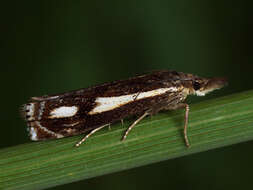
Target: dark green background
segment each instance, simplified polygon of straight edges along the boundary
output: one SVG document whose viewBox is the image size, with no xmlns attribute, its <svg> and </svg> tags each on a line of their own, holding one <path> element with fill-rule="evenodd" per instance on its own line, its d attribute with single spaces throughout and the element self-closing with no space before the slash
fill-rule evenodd
<svg viewBox="0 0 253 190">
<path fill-rule="evenodd" d="M 225 76 L 229 78 L 229 85 L 224 89 L 203 98 L 188 98 L 190 103 L 246 90 L 252 89 L 252 16 L 252 6 L 246 1 L 187 1 L 149 1 L 145 0 L 115 1 L 89 1 L 14 1 L 7 4 L 1 4 L 1 71 L 1 105 L 0 118 L 1 126 L 0 147 L 6 147 L 29 142 L 24 121 L 19 116 L 18 107 L 27 101 L 29 97 L 61 92 L 86 87 L 103 82 L 126 78 L 136 74 L 158 69 L 171 69 L 206 76 Z M 58 190 L 71 188 L 80 189 L 180 189 L 237 189 L 252 188 L 253 182 L 252 165 L 253 155 L 252 151 L 253 143 L 249 142 L 241 144 L 184 157 L 130 170 L 53 188 Z"/>
</svg>

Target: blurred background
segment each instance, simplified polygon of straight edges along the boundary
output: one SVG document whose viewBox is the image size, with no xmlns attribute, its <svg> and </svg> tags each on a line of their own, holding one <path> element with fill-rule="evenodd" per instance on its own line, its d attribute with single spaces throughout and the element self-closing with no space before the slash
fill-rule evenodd
<svg viewBox="0 0 253 190">
<path fill-rule="evenodd" d="M 246 1 L 216 1 L 210 0 L 202 1 L 198 0 L 166 1 L 131 0 L 127 1 L 77 1 L 22 1 L 1 3 L 1 57 L 0 62 L 1 100 L 0 123 L 1 121 L 0 146 L 2 148 L 30 142 L 27 135 L 25 122 L 19 117 L 19 106 L 27 101 L 29 97 L 62 92 L 82 88 L 101 83 L 125 78 L 145 72 L 160 69 L 171 69 L 208 77 L 215 76 L 226 76 L 229 80 L 229 86 L 206 97 L 189 98 L 188 103 L 192 103 L 252 89 L 252 73 L 253 69 L 252 50 L 252 6 Z M 153 164 L 146 166 L 52 188 L 52 190 L 77 189 L 122 189 L 195 189 L 242 189 L 252 187 L 253 183 L 252 178 L 253 142 L 247 142 L 240 144 Z"/>
</svg>

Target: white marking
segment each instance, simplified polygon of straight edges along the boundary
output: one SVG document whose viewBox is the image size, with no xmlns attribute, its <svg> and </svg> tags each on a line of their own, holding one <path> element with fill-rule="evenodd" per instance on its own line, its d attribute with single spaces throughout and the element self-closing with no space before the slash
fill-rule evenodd
<svg viewBox="0 0 253 190">
<path fill-rule="evenodd" d="M 31 123 L 32 127 L 30 127 L 30 136 L 31 140 L 36 141 L 40 140 L 37 135 L 38 132 L 35 127 L 37 127 L 42 130 L 57 137 L 58 138 L 60 138 L 65 137 L 63 135 L 55 133 L 55 132 L 49 130 L 41 125 L 40 122 L 36 121 Z"/>
<path fill-rule="evenodd" d="M 38 121 L 39 119 L 40 121 L 43 114 L 45 106 L 45 101 L 44 101 L 40 103 L 39 113 L 38 117 Z"/>
<path fill-rule="evenodd" d="M 47 98 L 49 99 L 52 100 L 50 99 L 55 99 L 59 97 L 60 96 L 51 96 Z"/>
<path fill-rule="evenodd" d="M 44 96 L 40 97 L 31 97 L 32 100 L 40 101 L 47 100 L 55 99 L 59 97 L 60 96 Z"/>
<path fill-rule="evenodd" d="M 174 92 L 178 90 L 179 89 L 175 87 L 171 87 L 169 88 L 162 88 L 145 92 L 131 94 L 129 95 L 124 95 L 116 97 L 98 97 L 95 101 L 97 104 L 97 106 L 89 112 L 90 115 L 99 113 L 115 109 L 116 108 L 131 102 L 142 99 L 150 97 L 155 97 L 153 96 L 161 95 L 167 92 Z"/>
<path fill-rule="evenodd" d="M 208 93 L 214 90 L 215 90 L 215 88 L 212 88 L 204 90 L 200 91 L 200 90 L 195 91 L 196 95 L 199 96 L 204 96 Z"/>
<path fill-rule="evenodd" d="M 38 127 L 46 132 L 47 132 L 54 135 L 58 138 L 62 138 L 63 136 L 63 135 L 55 133 L 55 132 L 49 130 L 41 125 L 40 122 L 36 122 L 36 123 Z"/>
<path fill-rule="evenodd" d="M 38 140 L 37 135 L 37 131 L 33 128 L 35 127 L 31 127 L 30 130 L 30 136 L 31 140 L 36 141 Z"/>
<path fill-rule="evenodd" d="M 81 122 L 76 121 L 78 122 L 67 124 L 63 124 L 63 126 L 68 127 L 72 127 L 79 124 Z"/>
<path fill-rule="evenodd" d="M 195 91 L 196 95 L 199 96 L 205 96 L 206 93 L 199 91 Z"/>
<path fill-rule="evenodd" d="M 28 110 L 27 114 L 25 115 L 30 116 L 26 119 L 29 121 L 36 119 L 34 118 L 35 104 L 33 103 L 29 103 L 31 104 L 27 104 L 25 108 L 27 110 Z"/>
<path fill-rule="evenodd" d="M 62 118 L 74 116 L 77 112 L 78 111 L 78 107 L 74 106 L 61 106 L 63 107 L 55 108 L 52 112 L 51 110 L 49 118 Z"/>
</svg>

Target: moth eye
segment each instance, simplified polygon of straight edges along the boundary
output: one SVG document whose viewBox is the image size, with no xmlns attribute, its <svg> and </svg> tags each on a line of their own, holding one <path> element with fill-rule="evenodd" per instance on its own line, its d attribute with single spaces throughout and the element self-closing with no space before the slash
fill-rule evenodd
<svg viewBox="0 0 253 190">
<path fill-rule="evenodd" d="M 195 81 L 193 84 L 194 91 L 195 90 L 199 90 L 201 86 L 200 87 L 200 83 Z"/>
</svg>

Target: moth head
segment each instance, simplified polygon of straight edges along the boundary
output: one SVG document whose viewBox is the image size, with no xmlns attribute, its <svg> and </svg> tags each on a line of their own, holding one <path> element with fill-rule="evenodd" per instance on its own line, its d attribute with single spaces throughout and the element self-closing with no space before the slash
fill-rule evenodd
<svg viewBox="0 0 253 190">
<path fill-rule="evenodd" d="M 192 94 L 196 94 L 198 96 L 203 96 L 208 93 L 217 89 L 219 89 L 223 87 L 227 84 L 227 80 L 225 78 L 217 77 L 215 78 L 196 78 L 192 80 L 192 87 L 191 92 Z"/>
</svg>

